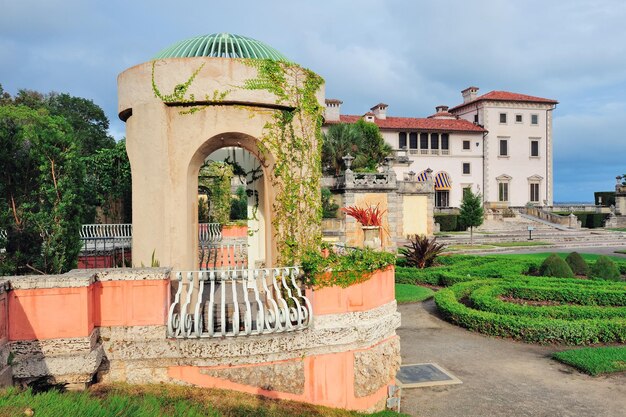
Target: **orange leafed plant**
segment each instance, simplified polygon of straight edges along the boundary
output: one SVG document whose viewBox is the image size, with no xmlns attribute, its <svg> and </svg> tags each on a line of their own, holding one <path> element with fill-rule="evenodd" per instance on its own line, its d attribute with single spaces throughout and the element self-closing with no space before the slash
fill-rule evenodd
<svg viewBox="0 0 626 417">
<path fill-rule="evenodd" d="M 380 210 L 378 203 L 376 206 L 369 205 L 365 208 L 361 208 L 356 206 L 350 206 L 340 209 L 344 212 L 349 216 L 355 218 L 363 226 L 382 226 L 383 215 L 387 210 Z"/>
</svg>

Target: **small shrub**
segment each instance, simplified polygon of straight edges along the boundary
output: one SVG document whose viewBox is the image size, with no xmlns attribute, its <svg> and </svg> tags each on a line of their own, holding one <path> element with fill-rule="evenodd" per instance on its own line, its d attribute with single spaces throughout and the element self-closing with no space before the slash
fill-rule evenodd
<svg viewBox="0 0 626 417">
<path fill-rule="evenodd" d="M 445 249 L 446 245 L 436 243 L 436 236 L 431 239 L 424 235 L 414 235 L 410 237 L 410 243 L 403 248 L 400 248 L 400 251 L 404 256 L 406 260 L 406 265 L 419 268 L 421 269 L 432 266 L 438 255 Z"/>
<path fill-rule="evenodd" d="M 567 278 L 573 278 L 574 274 L 572 270 L 568 264 L 560 257 L 556 254 L 552 254 L 544 260 L 539 269 L 539 274 L 542 276 L 554 277 Z"/>
<path fill-rule="evenodd" d="M 621 275 L 619 269 L 611 259 L 605 256 L 600 256 L 590 269 L 590 277 L 594 279 L 602 279 L 606 280 L 617 281 L 621 280 Z"/>
<path fill-rule="evenodd" d="M 435 222 L 439 224 L 441 232 L 462 231 L 462 227 L 459 222 L 459 215 L 453 214 L 439 214 L 434 216 Z"/>
<path fill-rule="evenodd" d="M 567 256 L 565 260 L 572 270 L 575 275 L 587 276 L 589 273 L 589 267 L 586 262 L 578 252 L 572 252 Z"/>
</svg>

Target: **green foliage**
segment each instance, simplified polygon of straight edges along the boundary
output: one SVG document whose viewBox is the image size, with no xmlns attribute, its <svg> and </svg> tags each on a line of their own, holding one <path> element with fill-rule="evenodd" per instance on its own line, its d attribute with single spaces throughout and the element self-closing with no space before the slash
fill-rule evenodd
<svg viewBox="0 0 626 417">
<path fill-rule="evenodd" d="M 572 366 L 590 375 L 595 376 L 602 374 L 626 371 L 626 346 L 616 346 L 612 347 L 591 347 L 557 352 L 552 355 L 553 358 L 561 362 Z"/>
<path fill-rule="evenodd" d="M 462 231 L 466 230 L 462 226 L 459 220 L 459 215 L 453 214 L 434 214 L 434 221 L 440 225 L 440 231 L 443 232 Z"/>
<path fill-rule="evenodd" d="M 104 148 L 97 150 L 91 155 L 84 158 L 86 169 L 86 185 L 89 190 L 87 204 L 85 209 L 87 213 L 83 219 L 83 223 L 94 223 L 95 207 L 100 207 L 105 215 L 122 220 L 126 223 L 130 223 L 132 218 L 132 191 L 131 168 L 126 149 L 126 143 L 124 138 L 110 148 Z M 123 212 L 119 214 L 120 202 L 124 203 L 121 207 Z"/>
<path fill-rule="evenodd" d="M 613 205 L 614 207 L 615 203 L 615 192 L 613 191 L 608 191 L 604 192 L 594 192 L 594 204 L 596 205 L 600 205 L 604 207 L 609 207 Z M 600 201 L 601 198 L 601 203 Z"/>
<path fill-rule="evenodd" d="M 346 124 L 342 123 L 331 125 L 324 137 L 324 142 L 322 148 L 322 165 L 326 173 L 338 176 L 345 166 L 342 158 L 350 153 L 354 158 L 351 169 L 358 171 L 364 171 L 375 172 L 377 168 L 392 151 L 391 146 L 384 141 L 377 125 L 361 119 L 353 124 Z"/>
<path fill-rule="evenodd" d="M 613 261 L 609 258 L 605 256 L 600 256 L 594 264 L 590 267 L 589 277 L 594 279 L 598 279 L 614 281 L 619 281 L 622 279 L 620 271 Z"/>
<path fill-rule="evenodd" d="M 623 310 L 626 305 L 626 286 L 613 283 L 572 279 L 533 277 L 519 278 L 515 279 L 495 280 L 482 280 L 460 283 L 440 291 L 435 296 L 435 301 L 445 318 L 468 329 L 495 336 L 508 337 L 532 343 L 555 343 L 578 344 L 608 343 L 617 342 L 622 343 L 626 341 L 626 322 L 623 318 Z M 498 297 L 511 297 L 522 305 L 516 305 L 512 302 L 500 302 Z M 539 302 L 540 307 L 532 307 L 523 303 L 532 304 Z"/>
<path fill-rule="evenodd" d="M 233 176 L 232 167 L 226 163 L 209 161 L 200 168 L 198 176 L 198 193 L 207 197 L 206 201 L 208 214 L 208 222 L 224 224 L 228 223 L 230 219 L 231 205 L 231 180 Z"/>
<path fill-rule="evenodd" d="M 83 205 L 85 168 L 74 139 L 72 128 L 63 118 L 23 106 L 5 105 L 0 107 L 0 172 L 0 229 L 6 230 L 8 235 L 5 258 L 0 267 L 2 274 L 22 274 L 37 271 L 44 273 L 61 273 L 75 267 L 81 245 L 79 235 Z"/>
<path fill-rule="evenodd" d="M 302 268 L 305 274 L 305 284 L 310 287 L 317 288 L 332 286 L 338 286 L 345 288 L 368 280 L 374 271 L 384 269 L 395 264 L 395 255 L 387 252 L 380 252 L 369 249 L 353 249 L 344 254 L 339 254 L 331 250 L 328 257 L 324 257 L 319 250 L 309 251 L 304 254 L 301 262 Z"/>
<path fill-rule="evenodd" d="M 405 303 L 409 303 L 420 302 L 430 298 L 434 296 L 434 291 L 429 288 L 421 287 L 416 285 L 406 284 L 395 284 L 395 291 L 396 301 L 400 304 Z"/>
<path fill-rule="evenodd" d="M 473 244 L 473 228 L 482 225 L 484 218 L 484 211 L 482 205 L 482 200 L 480 194 L 473 192 L 470 187 L 465 190 L 460 208 L 459 220 L 462 225 L 470 228 L 470 244 Z"/>
<path fill-rule="evenodd" d="M 425 235 L 413 235 L 409 237 L 409 243 L 402 248 L 400 248 L 400 253 L 404 256 L 406 265 L 422 269 L 427 268 L 432 266 L 441 252 L 445 249 L 446 245 L 442 244 L 436 243 L 436 237 L 430 239 Z"/>
<path fill-rule="evenodd" d="M 246 189 L 242 186 L 238 186 L 236 193 L 236 197 L 231 200 L 230 219 L 231 221 L 240 220 L 245 220 L 248 218 L 248 214 L 247 210 L 248 206 L 248 198 L 246 193 Z"/>
<path fill-rule="evenodd" d="M 562 258 L 555 254 L 552 254 L 544 260 L 539 269 L 539 274 L 542 276 L 556 277 L 567 278 L 573 278 L 574 274 L 568 263 L 563 260 Z"/>
<path fill-rule="evenodd" d="M 331 191 L 327 188 L 322 186 L 321 194 L 322 218 L 336 218 L 338 209 L 339 209 L 339 205 L 335 203 Z"/>
<path fill-rule="evenodd" d="M 575 275 L 583 276 L 587 276 L 589 272 L 589 267 L 587 263 L 578 252 L 572 252 L 567 256 L 565 260 L 570 267 L 572 271 Z"/>
</svg>

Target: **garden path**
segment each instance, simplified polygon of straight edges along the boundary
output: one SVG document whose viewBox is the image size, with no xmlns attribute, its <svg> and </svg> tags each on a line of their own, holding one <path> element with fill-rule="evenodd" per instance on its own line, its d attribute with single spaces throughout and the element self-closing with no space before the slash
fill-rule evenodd
<svg viewBox="0 0 626 417">
<path fill-rule="evenodd" d="M 541 346 L 490 337 L 471 332 L 443 321 L 438 315 L 433 301 L 398 306 L 402 316 L 402 325 L 398 330 L 401 340 L 402 364 L 435 362 L 460 379 L 464 384 L 423 388 L 405 389 L 402 394 L 402 411 L 411 415 L 426 417 L 439 417 L 462 416 L 467 417 L 528 416 L 536 417 L 547 416 L 555 417 L 575 416 L 614 417 L 626 415 L 626 373 L 610 376 L 590 377 L 549 358 L 550 354 L 560 348 L 552 346 Z"/>
</svg>

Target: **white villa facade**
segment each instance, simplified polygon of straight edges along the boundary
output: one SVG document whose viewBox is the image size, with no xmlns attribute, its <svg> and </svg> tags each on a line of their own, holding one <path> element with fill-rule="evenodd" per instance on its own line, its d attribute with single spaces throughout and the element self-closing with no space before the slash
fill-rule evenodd
<svg viewBox="0 0 626 417">
<path fill-rule="evenodd" d="M 387 117 L 387 104 L 379 103 L 362 116 L 340 114 L 341 100 L 326 99 L 325 124 L 354 123 L 360 118 L 377 124 L 385 141 L 391 145 L 395 151 L 394 169 L 400 179 L 408 176 L 410 172 L 421 175 L 430 167 L 435 179 L 435 207 L 460 207 L 464 189 L 469 188 L 482 194 L 486 208 L 501 208 L 531 204 L 539 206 L 553 205 L 552 111 L 558 102 L 554 100 L 501 91 L 493 91 L 478 97 L 478 87 L 470 87 L 462 91 L 463 103 L 450 109 L 446 106 L 436 106 L 436 113 L 425 118 L 397 117 Z"/>
</svg>

